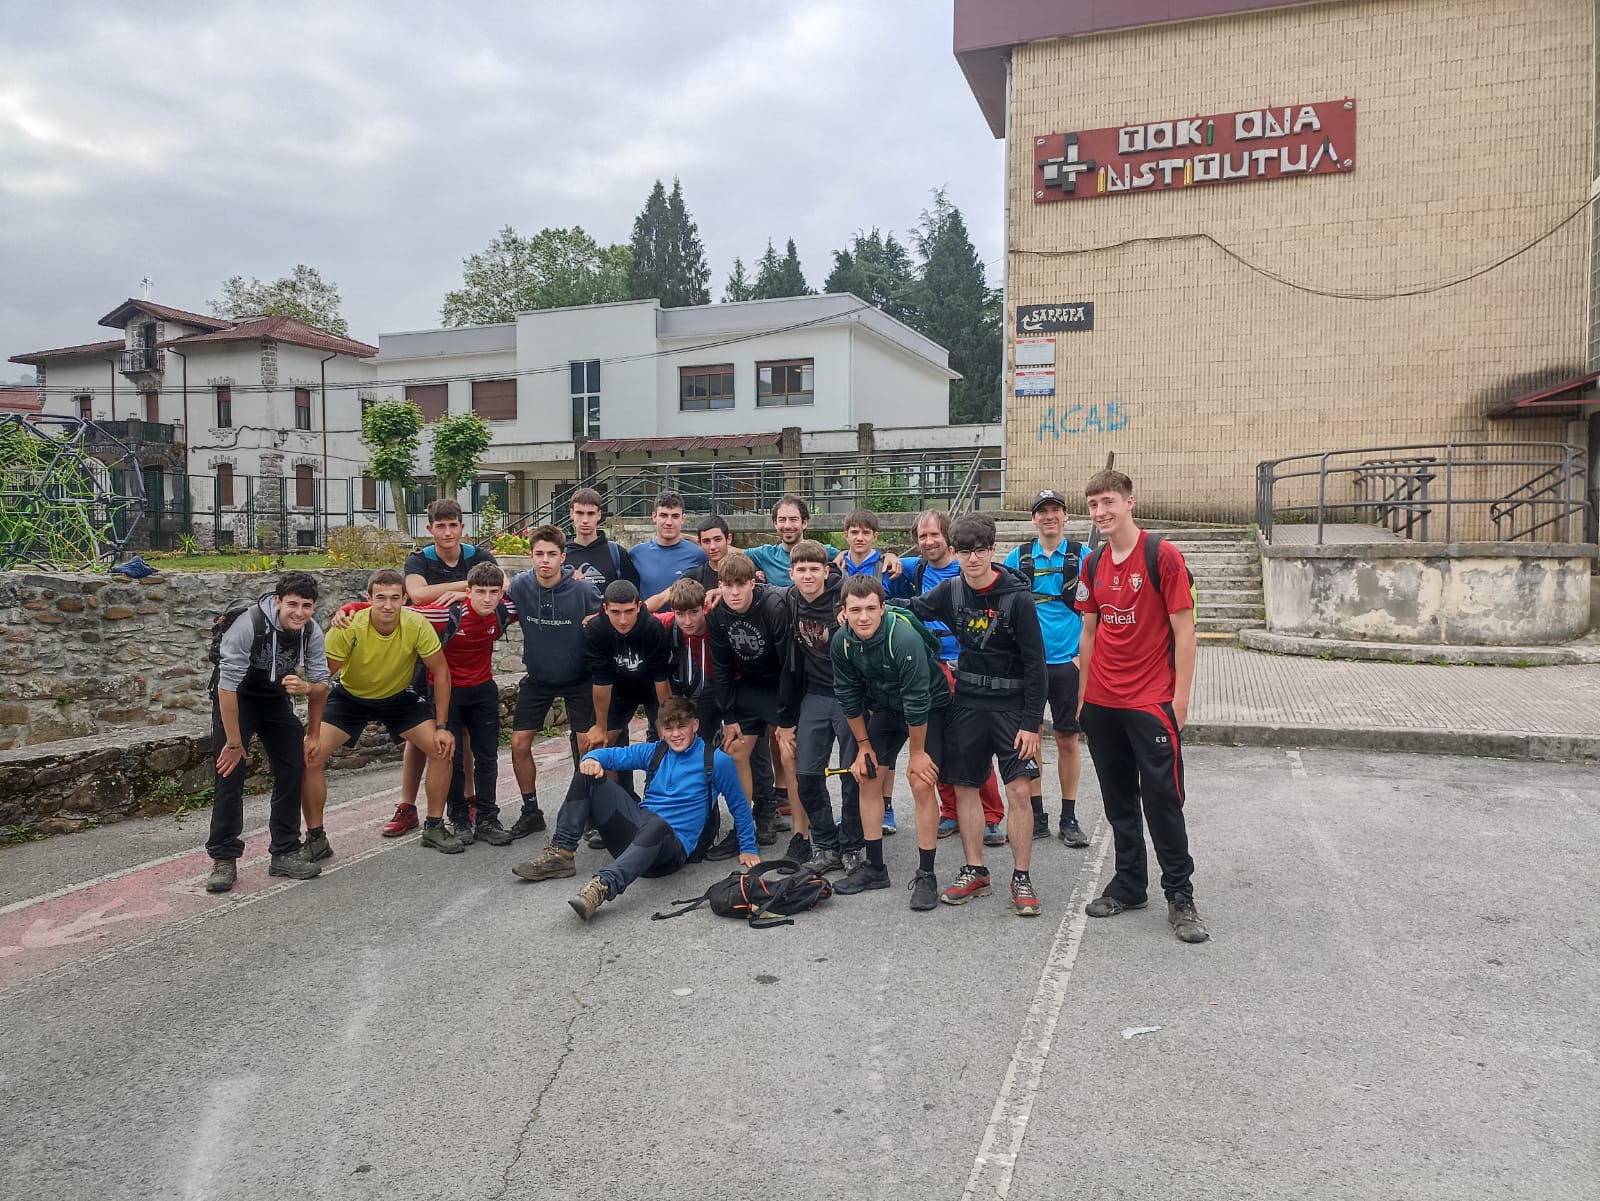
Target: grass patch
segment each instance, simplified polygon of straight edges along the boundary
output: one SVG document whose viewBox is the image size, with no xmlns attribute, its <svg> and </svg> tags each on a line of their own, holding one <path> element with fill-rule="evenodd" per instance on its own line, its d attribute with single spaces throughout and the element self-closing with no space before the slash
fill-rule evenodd
<svg viewBox="0 0 1600 1201">
<path fill-rule="evenodd" d="M 215 795 L 211 789 L 185 790 L 175 777 L 161 777 L 149 791 L 146 798 L 147 802 L 172 810 L 175 820 L 182 822 L 191 811 L 211 807 Z"/>
<path fill-rule="evenodd" d="M 16 845 L 44 839 L 48 836 L 44 831 L 33 826 L 25 824 L 17 824 L 6 827 L 4 841 L 9 844 Z"/>
<path fill-rule="evenodd" d="M 152 564 L 164 572 L 237 572 L 262 570 L 263 560 L 269 561 L 268 570 L 308 570 L 329 567 L 328 555 L 320 553 L 266 556 L 259 552 L 240 552 L 229 554 L 218 553 L 187 556 L 164 557 Z"/>
</svg>

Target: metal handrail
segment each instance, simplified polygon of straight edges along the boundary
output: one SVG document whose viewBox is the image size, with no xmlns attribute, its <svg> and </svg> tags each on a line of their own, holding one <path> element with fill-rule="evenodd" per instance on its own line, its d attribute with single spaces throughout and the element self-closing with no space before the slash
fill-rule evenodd
<svg viewBox="0 0 1600 1201">
<path fill-rule="evenodd" d="M 1257 524 L 1268 543 L 1286 516 L 1317 524 L 1316 545 L 1324 545 L 1330 512 L 1350 511 L 1403 536 L 1429 538 L 1429 517 L 1437 510 L 1443 510 L 1445 542 L 1453 541 L 1458 525 L 1474 510 L 1486 518 L 1500 541 L 1523 540 L 1548 531 L 1547 541 L 1570 542 L 1583 536 L 1583 516 L 1587 509 L 1585 452 L 1574 446 L 1552 442 L 1454 442 L 1311 452 L 1257 464 Z M 1507 490 L 1466 478 L 1486 472 L 1517 472 L 1528 470 L 1531 476 Z M 1315 484 L 1315 500 L 1287 502 L 1283 495 L 1295 487 Z M 1347 502 L 1337 495 L 1347 476 L 1354 496 Z M 1530 518 L 1527 528 L 1517 529 L 1517 517 L 1526 511 Z M 1443 483 L 1442 499 L 1432 485 Z"/>
</svg>

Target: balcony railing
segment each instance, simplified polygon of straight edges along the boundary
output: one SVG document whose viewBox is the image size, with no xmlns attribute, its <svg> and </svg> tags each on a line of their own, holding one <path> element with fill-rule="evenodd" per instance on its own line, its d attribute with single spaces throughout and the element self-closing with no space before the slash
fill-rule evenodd
<svg viewBox="0 0 1600 1201">
<path fill-rule="evenodd" d="M 121 372 L 125 374 L 162 372 L 164 368 L 164 351 L 153 347 L 135 347 L 121 352 Z"/>
<path fill-rule="evenodd" d="M 88 431 L 88 442 L 91 448 L 98 444 L 110 445 L 120 443 L 130 449 L 142 444 L 154 444 L 169 445 L 175 442 L 175 430 L 172 424 L 149 422 L 137 419 L 91 422 Z"/>
</svg>

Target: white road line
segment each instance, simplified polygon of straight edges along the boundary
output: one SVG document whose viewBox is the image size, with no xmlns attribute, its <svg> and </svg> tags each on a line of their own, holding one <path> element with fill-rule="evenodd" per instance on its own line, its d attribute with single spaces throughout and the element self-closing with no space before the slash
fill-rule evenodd
<svg viewBox="0 0 1600 1201">
<path fill-rule="evenodd" d="M 1289 762 L 1292 777 L 1299 780 L 1304 780 L 1308 778 L 1308 774 L 1303 762 L 1301 751 L 1292 749 L 1285 752 Z"/>
<path fill-rule="evenodd" d="M 1113 838 L 1103 815 L 1094 831 L 1092 857 L 1078 879 L 1057 932 L 977 1154 L 962 1201 L 1007 1197 L 1022 1143 L 1088 919 L 1083 907 L 1097 894 L 1099 877 Z"/>
</svg>

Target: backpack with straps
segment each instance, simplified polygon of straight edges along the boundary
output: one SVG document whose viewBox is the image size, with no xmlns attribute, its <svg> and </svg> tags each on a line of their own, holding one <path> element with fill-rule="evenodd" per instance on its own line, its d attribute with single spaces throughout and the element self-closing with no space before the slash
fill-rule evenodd
<svg viewBox="0 0 1600 1201">
<path fill-rule="evenodd" d="M 704 765 L 706 784 L 707 817 L 694 849 L 687 858 L 686 863 L 700 863 L 710 848 L 716 843 L 720 830 L 720 812 L 716 803 L 714 776 L 715 747 L 710 740 L 702 739 L 704 750 Z M 657 743 L 646 769 L 644 790 L 647 797 L 653 780 L 670 749 L 669 745 L 663 740 Z"/>
<path fill-rule="evenodd" d="M 746 919 L 750 928 L 761 929 L 794 924 L 792 915 L 814 909 L 833 895 L 832 886 L 824 877 L 791 860 L 781 859 L 760 862 L 745 871 L 737 872 L 715 883 L 700 897 L 670 902 L 676 909 L 651 914 L 652 921 L 674 918 L 707 905 L 716 915 Z M 776 879 L 768 879 L 769 870 L 777 875 Z"/>
<path fill-rule="evenodd" d="M 459 630 L 465 618 L 470 601 L 461 599 L 449 603 L 448 614 L 444 627 L 439 632 L 440 648 L 443 649 Z M 429 673 L 425 663 L 419 660 L 414 670 L 411 689 L 420 694 L 424 693 L 429 683 Z M 507 604 L 503 598 L 496 606 L 495 612 L 502 634 L 511 627 L 513 621 Z"/>
<path fill-rule="evenodd" d="M 1148 576 L 1157 591 L 1161 592 L 1161 573 L 1159 559 L 1159 549 L 1164 539 L 1162 535 L 1146 531 L 1145 539 L 1145 563 Z M 1099 563 L 1109 546 L 1108 542 L 1093 550 L 1085 562 L 1083 575 L 1091 584 L 1097 577 Z M 1197 625 L 1198 619 L 1198 592 L 1192 571 L 1185 562 L 1185 570 L 1188 580 L 1192 604 L 1191 612 Z"/>
<path fill-rule="evenodd" d="M 1034 543 L 1029 543 L 1020 555 L 1017 569 L 1025 578 L 1036 604 L 1057 601 L 1070 605 L 1080 577 L 1080 566 L 1083 561 L 1084 544 L 1066 538 L 1062 545 L 1064 560 L 1063 566 L 1058 568 L 1049 567 L 1038 569 L 1031 551 Z M 1061 575 L 1062 585 L 1059 594 L 1040 593 L 1032 587 L 1040 575 Z"/>
<path fill-rule="evenodd" d="M 253 637 L 250 655 L 251 667 L 254 668 L 257 657 L 268 636 L 268 619 L 260 606 L 265 596 L 254 599 L 238 598 L 231 600 L 223 611 L 214 618 L 207 659 L 213 667 L 209 687 L 212 693 L 216 692 L 220 678 L 221 644 L 228 629 L 242 616 L 249 615 L 253 626 Z M 307 643 L 309 624 L 300 631 L 300 659 L 304 659 Z"/>
</svg>

